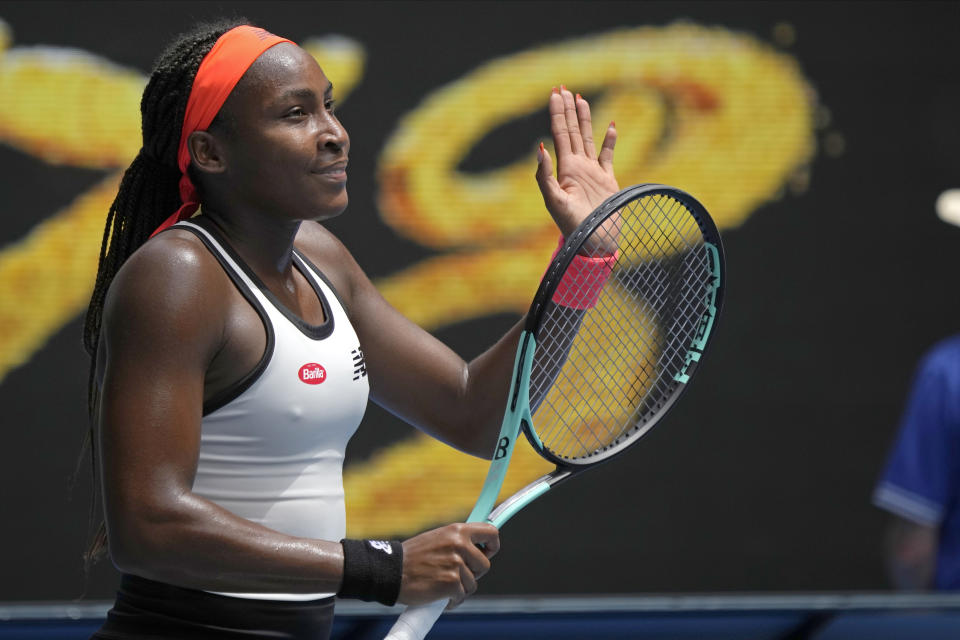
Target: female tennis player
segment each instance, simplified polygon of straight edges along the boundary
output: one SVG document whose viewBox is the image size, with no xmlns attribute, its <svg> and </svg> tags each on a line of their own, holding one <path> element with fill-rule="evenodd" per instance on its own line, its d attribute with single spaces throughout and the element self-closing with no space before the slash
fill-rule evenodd
<svg viewBox="0 0 960 640">
<path fill-rule="evenodd" d="M 96 638 L 326 638 L 330 633 L 334 595 L 380 602 L 418 604 L 449 598 L 455 606 L 473 592 L 499 547 L 498 531 L 487 524 L 451 524 L 402 541 L 346 540 L 341 472 L 344 450 L 370 399 L 451 446 L 484 458 L 493 453 L 521 324 L 469 364 L 400 314 L 381 297 L 346 248 L 319 223 L 346 209 L 349 137 L 334 113 L 333 87 L 312 57 L 293 43 L 247 24 L 206 25 L 174 42 L 158 60 L 142 99 L 143 148 L 126 173 L 107 220 L 97 281 L 87 315 L 84 340 L 91 357 L 91 420 L 105 513 L 104 543 L 123 576 L 116 603 Z M 618 189 L 611 164 L 616 134 L 612 122 L 596 154 L 587 102 L 563 88 L 549 94 L 550 125 L 557 152 L 558 178 L 541 144 L 536 176 L 547 208 L 562 233 L 569 233 L 593 208 Z"/>
</svg>

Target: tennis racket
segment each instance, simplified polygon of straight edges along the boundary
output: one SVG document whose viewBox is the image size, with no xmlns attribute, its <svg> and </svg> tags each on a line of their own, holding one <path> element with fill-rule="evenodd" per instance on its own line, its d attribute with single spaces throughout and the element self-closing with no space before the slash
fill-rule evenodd
<svg viewBox="0 0 960 640">
<path fill-rule="evenodd" d="M 682 394 L 701 361 L 716 325 L 724 290 L 724 260 L 719 232 L 703 206 L 686 192 L 659 184 L 643 184 L 620 190 L 590 214 L 565 241 L 545 273 L 526 318 L 526 324 L 520 338 L 502 428 L 485 483 L 468 522 L 489 522 L 498 528 L 527 504 L 566 480 L 623 452 L 659 422 Z M 538 479 L 494 508 L 516 441 L 521 430 L 538 454 L 556 465 L 556 470 Z M 445 600 L 406 609 L 389 633 L 386 640 L 423 640 L 447 604 Z"/>
</svg>

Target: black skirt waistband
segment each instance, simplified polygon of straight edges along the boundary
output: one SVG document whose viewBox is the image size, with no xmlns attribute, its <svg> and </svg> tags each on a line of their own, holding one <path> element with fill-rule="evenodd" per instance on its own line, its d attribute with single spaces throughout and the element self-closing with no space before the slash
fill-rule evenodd
<svg viewBox="0 0 960 640">
<path fill-rule="evenodd" d="M 267 638 L 275 640 L 321 640 L 329 637 L 334 613 L 334 597 L 308 601 L 278 601 L 237 598 L 179 587 L 124 573 L 114 607 L 108 612 L 106 622 L 90 640 L 157 640 L 173 638 L 184 640 L 231 640 Z"/>
</svg>

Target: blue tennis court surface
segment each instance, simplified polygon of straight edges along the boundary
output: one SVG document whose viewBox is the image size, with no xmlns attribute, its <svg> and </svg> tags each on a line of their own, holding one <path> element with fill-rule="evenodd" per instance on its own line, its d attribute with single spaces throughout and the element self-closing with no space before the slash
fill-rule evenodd
<svg viewBox="0 0 960 640">
<path fill-rule="evenodd" d="M 922 594 L 825 594 L 821 595 L 664 596 L 557 598 L 473 598 L 455 611 L 442 616 L 428 638 L 432 640 L 550 639 L 559 637 L 596 640 L 618 639 L 723 640 L 942 640 L 960 638 L 960 595 Z M 0 603 L 0 640 L 78 640 L 87 638 L 98 626 L 110 604 L 102 602 L 82 603 Z M 353 602 L 338 603 L 333 639 L 380 640 L 386 633 L 401 609 Z"/>
</svg>

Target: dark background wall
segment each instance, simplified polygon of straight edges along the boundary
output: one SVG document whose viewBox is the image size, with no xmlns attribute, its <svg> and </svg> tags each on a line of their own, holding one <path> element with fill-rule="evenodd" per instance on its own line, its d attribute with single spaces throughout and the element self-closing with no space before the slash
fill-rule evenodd
<svg viewBox="0 0 960 640">
<path fill-rule="evenodd" d="M 706 365 L 682 404 L 631 453 L 534 504 L 503 529 L 503 549 L 482 593 L 798 590 L 870 590 L 884 588 L 880 551 L 883 515 L 869 504 L 870 493 L 894 433 L 914 364 L 926 348 L 957 329 L 960 304 L 956 283 L 960 230 L 936 220 L 932 204 L 943 190 L 960 185 L 960 53 L 954 36 L 960 8 L 956 3 L 639 3 L 356 3 L 0 2 L 12 48 L 40 45 L 76 48 L 145 74 L 166 40 L 201 18 L 239 13 L 294 41 L 337 32 L 363 45 L 366 68 L 340 113 L 352 136 L 350 210 L 330 224 L 372 276 L 381 279 L 438 254 L 390 227 L 378 208 L 377 160 L 404 115 L 418 109 L 425 97 L 496 58 L 575 37 L 646 25 L 665 29 L 679 19 L 744 35 L 793 60 L 814 95 L 810 134 L 814 149 L 801 168 L 809 183 L 762 200 L 743 223 L 724 228 L 729 274 L 725 316 Z M 70 497 L 68 487 L 85 427 L 86 360 L 80 345 L 80 319 L 74 313 L 19 364 L 5 363 L 0 379 L 0 524 L 0 600 L 70 599 L 83 591 L 80 556 L 85 542 L 90 489 L 84 475 Z M 1 263 L 37 225 L 113 172 L 39 157 L 0 127 Z M 411 437 L 409 428 L 372 406 L 349 452 L 348 469 Z M 517 315 L 498 313 L 430 328 L 467 358 L 496 339 Z M 534 118 L 485 141 L 468 170 L 497 166 L 497 143 L 532 146 L 547 124 Z M 27 272 L 16 289 L 1 284 L 0 312 L 30 315 L 18 295 L 58 275 Z M 116 577 L 106 562 L 91 574 L 87 596 L 109 597 Z M 96 234 L 76 238 L 76 242 L 100 242 Z M 512 100 L 507 86 L 493 100 Z M 520 131 L 520 143 L 504 137 Z"/>
</svg>

